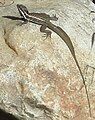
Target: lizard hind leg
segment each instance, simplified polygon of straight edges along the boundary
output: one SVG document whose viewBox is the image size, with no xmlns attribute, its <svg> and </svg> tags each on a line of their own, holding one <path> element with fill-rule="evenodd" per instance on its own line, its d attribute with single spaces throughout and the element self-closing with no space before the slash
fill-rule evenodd
<svg viewBox="0 0 95 120">
<path fill-rule="evenodd" d="M 49 36 L 51 39 L 51 31 L 50 30 L 46 30 L 47 26 L 46 25 L 42 25 L 40 28 L 40 32 L 46 33 L 45 34 L 46 40 Z"/>
</svg>

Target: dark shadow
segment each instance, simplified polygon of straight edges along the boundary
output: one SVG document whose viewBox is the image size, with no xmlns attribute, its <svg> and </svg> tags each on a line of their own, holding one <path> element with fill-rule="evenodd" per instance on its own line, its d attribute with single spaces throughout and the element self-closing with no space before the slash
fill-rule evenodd
<svg viewBox="0 0 95 120">
<path fill-rule="evenodd" d="M 13 115 L 4 111 L 5 110 L 0 109 L 0 120 L 20 120 L 18 119 Z"/>
<path fill-rule="evenodd" d="M 92 1 L 95 5 L 95 0 L 93 0 Z"/>
</svg>

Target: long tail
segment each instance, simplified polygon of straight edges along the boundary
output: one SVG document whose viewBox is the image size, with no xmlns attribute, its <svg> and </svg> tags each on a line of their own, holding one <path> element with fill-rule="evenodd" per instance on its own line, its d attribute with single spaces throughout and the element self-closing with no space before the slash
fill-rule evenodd
<svg viewBox="0 0 95 120">
<path fill-rule="evenodd" d="M 82 78 L 85 89 L 87 99 L 88 103 L 89 110 L 90 118 L 92 116 L 91 109 L 90 101 L 87 88 L 84 77 L 79 65 L 78 60 L 77 62 L 76 56 L 74 59 L 76 63 L 80 73 Z"/>
<path fill-rule="evenodd" d="M 74 59 L 79 70 L 80 74 L 82 78 L 85 89 L 86 94 L 88 103 L 89 110 L 90 118 L 92 116 L 91 113 L 91 108 L 90 101 L 87 88 L 84 77 L 80 68 L 78 61 L 77 61 L 75 53 L 74 48 L 69 36 L 67 35 L 65 31 L 62 30 L 64 29 L 62 29 L 58 26 L 53 25 L 55 24 L 49 23 L 48 28 L 50 29 L 59 35 L 66 44 L 68 47 Z"/>
</svg>

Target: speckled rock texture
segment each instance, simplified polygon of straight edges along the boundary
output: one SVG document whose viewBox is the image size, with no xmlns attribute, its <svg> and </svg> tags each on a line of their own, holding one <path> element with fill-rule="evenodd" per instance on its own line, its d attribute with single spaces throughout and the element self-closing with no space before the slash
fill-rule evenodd
<svg viewBox="0 0 95 120">
<path fill-rule="evenodd" d="M 10 0 L 1 0 L 0 3 L 0 108 L 7 112 L 12 114 L 21 120 L 94 120 L 95 118 L 95 65 L 95 43 L 91 49 L 92 34 L 95 32 L 95 22 L 91 21 L 95 17 L 95 13 L 90 13 L 91 11 L 95 11 L 95 4 L 90 0 L 19 0 L 14 1 Z M 51 16 L 56 14 L 59 20 L 55 21 L 50 21 L 54 24 L 61 27 L 69 36 L 73 44 L 78 62 L 85 78 L 89 96 L 90 100 L 92 116 L 89 116 L 89 111 L 87 99 L 82 79 L 78 69 L 74 60 L 68 48 L 64 42 L 56 33 L 52 32 L 51 37 L 45 37 L 44 33 L 40 32 L 40 26 L 33 23 L 29 23 L 21 25 L 22 21 L 18 20 L 10 20 L 1 16 L 13 16 L 20 17 L 19 13 L 16 6 L 18 4 L 22 4 L 26 6 L 30 12 L 48 13 Z"/>
</svg>

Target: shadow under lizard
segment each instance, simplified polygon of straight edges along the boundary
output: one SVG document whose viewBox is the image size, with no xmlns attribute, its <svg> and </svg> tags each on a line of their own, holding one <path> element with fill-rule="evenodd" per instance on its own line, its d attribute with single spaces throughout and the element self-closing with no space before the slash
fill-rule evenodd
<svg viewBox="0 0 95 120">
<path fill-rule="evenodd" d="M 40 30 L 42 32 L 46 33 L 47 36 L 46 37 L 50 36 L 51 38 L 51 31 L 45 29 L 48 28 L 53 31 L 58 35 L 59 35 L 64 42 L 65 42 L 69 49 L 74 59 L 79 70 L 80 74 L 82 78 L 86 93 L 88 103 L 89 109 L 90 118 L 92 116 L 91 114 L 91 110 L 90 101 L 88 93 L 87 88 L 84 77 L 78 62 L 76 58 L 76 57 L 73 45 L 70 39 L 70 38 L 63 29 L 58 26 L 55 25 L 50 22 L 50 20 L 55 20 L 55 21 L 59 19 L 55 16 L 51 17 L 48 15 L 44 13 L 29 13 L 27 8 L 23 5 L 21 4 L 17 4 L 17 7 L 19 12 L 21 16 L 21 18 L 12 16 L 4 16 L 2 17 L 8 18 L 14 20 L 20 20 L 24 21 L 23 24 L 26 24 L 27 22 L 31 22 L 35 24 L 41 25 Z"/>
</svg>

